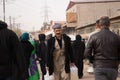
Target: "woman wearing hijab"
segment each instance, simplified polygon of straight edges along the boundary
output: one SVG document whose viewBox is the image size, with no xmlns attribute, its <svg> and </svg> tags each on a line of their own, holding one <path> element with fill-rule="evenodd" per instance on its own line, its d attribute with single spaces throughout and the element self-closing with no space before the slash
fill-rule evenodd
<svg viewBox="0 0 120 80">
<path fill-rule="evenodd" d="M 83 61 L 84 55 L 85 45 L 83 41 L 82 40 L 81 36 L 80 35 L 76 35 L 76 39 L 73 43 L 73 52 L 75 65 L 77 66 L 78 70 L 78 77 L 80 80 L 83 76 Z"/>
<path fill-rule="evenodd" d="M 28 33 L 24 33 L 20 36 L 20 40 L 22 48 L 24 52 L 24 55 L 26 60 L 27 66 L 27 70 L 29 68 L 30 62 L 30 57 L 32 52 L 34 48 L 33 47 L 29 41 L 29 34 Z M 27 74 L 29 75 L 28 72 Z"/>
<path fill-rule="evenodd" d="M 40 65 L 42 73 L 42 80 L 44 80 L 44 76 L 46 73 L 46 64 L 47 58 L 46 60 L 47 56 L 47 46 L 45 42 L 45 38 L 46 38 L 45 34 L 39 34 L 38 38 L 39 36 L 39 42 L 37 50 L 37 56 L 40 63 Z"/>
</svg>

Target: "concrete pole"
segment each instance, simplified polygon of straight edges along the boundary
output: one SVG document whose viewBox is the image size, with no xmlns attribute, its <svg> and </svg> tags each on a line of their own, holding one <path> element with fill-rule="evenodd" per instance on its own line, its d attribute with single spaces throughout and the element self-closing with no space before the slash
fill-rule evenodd
<svg viewBox="0 0 120 80">
<path fill-rule="evenodd" d="M 3 17 L 5 23 L 5 0 L 3 0 Z"/>
</svg>

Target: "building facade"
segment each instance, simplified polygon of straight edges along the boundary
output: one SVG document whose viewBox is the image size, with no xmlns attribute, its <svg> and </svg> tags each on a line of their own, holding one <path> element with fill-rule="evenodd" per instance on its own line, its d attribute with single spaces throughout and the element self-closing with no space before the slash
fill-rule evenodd
<svg viewBox="0 0 120 80">
<path fill-rule="evenodd" d="M 77 26 L 74 26 L 76 30 L 77 34 L 82 34 L 80 35 L 88 34 L 94 31 L 95 29 L 95 25 L 96 19 L 97 21 L 100 17 L 105 16 L 109 16 L 112 22 L 111 29 L 116 32 L 116 29 L 120 28 L 119 27 L 119 18 L 118 18 L 120 14 L 120 0 L 78 0 L 70 2 L 66 11 L 67 14 L 72 13 L 74 13 L 74 15 L 70 15 L 67 16 L 70 17 L 69 19 L 68 17 L 67 20 L 67 24 L 74 24 Z M 71 16 L 74 18 L 71 19 Z"/>
</svg>

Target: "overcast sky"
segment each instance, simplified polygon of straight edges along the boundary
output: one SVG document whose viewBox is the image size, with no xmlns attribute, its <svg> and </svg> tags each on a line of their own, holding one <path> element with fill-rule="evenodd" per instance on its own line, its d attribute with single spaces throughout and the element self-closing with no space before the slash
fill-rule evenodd
<svg viewBox="0 0 120 80">
<path fill-rule="evenodd" d="M 21 29 L 29 31 L 32 31 L 33 29 L 35 30 L 39 30 L 43 23 L 44 19 L 44 10 L 45 0 L 7 0 L 6 5 L 6 21 L 9 25 L 9 16 L 12 16 L 12 18 L 15 18 L 15 22 L 17 23 L 21 23 Z M 69 3 L 69 0 L 46 0 L 47 2 L 48 10 L 48 14 L 49 20 L 58 21 L 65 21 L 66 19 L 66 9 Z M 2 2 L 0 2 L 0 19 L 4 20 L 3 19 L 3 9 Z"/>
</svg>

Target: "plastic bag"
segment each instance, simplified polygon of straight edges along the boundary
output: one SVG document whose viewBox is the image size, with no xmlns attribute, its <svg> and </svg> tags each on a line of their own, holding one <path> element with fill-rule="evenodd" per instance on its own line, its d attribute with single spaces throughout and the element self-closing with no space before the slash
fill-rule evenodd
<svg viewBox="0 0 120 80">
<path fill-rule="evenodd" d="M 95 73 L 94 72 L 93 65 L 89 65 L 87 72 L 91 74 Z"/>
<path fill-rule="evenodd" d="M 76 66 L 73 66 L 70 68 L 71 72 L 71 80 L 78 80 L 78 70 Z"/>
<path fill-rule="evenodd" d="M 118 77 L 120 77 L 120 66 L 119 64 L 118 71 Z"/>
<path fill-rule="evenodd" d="M 54 79 L 53 75 L 49 76 L 48 70 L 45 76 L 44 75 L 45 80 L 54 80 Z"/>
</svg>

